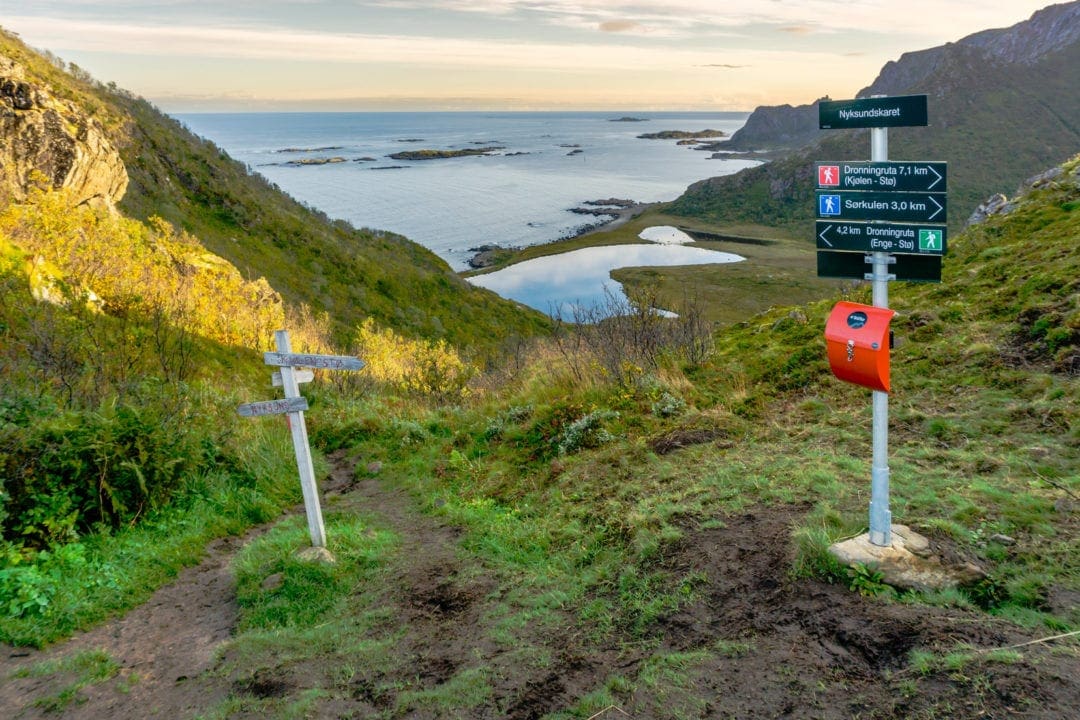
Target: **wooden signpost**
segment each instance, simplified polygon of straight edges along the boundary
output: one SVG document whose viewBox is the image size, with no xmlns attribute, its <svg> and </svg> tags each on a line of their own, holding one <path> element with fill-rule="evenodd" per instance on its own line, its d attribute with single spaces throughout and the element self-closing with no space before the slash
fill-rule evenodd
<svg viewBox="0 0 1080 720">
<path fill-rule="evenodd" d="M 277 351 L 264 353 L 264 360 L 267 365 L 278 366 L 281 370 L 273 374 L 273 384 L 284 388 L 285 399 L 242 404 L 238 409 L 240 416 L 253 417 L 286 413 L 292 437 L 304 500 L 310 536 L 314 547 L 325 548 L 326 544 L 325 532 L 304 417 L 304 410 L 308 409 L 308 402 L 299 394 L 299 383 L 311 381 L 313 373 L 302 368 L 313 368 L 339 370 L 361 370 L 366 364 L 356 357 L 292 353 L 287 330 L 275 331 Z"/>
</svg>

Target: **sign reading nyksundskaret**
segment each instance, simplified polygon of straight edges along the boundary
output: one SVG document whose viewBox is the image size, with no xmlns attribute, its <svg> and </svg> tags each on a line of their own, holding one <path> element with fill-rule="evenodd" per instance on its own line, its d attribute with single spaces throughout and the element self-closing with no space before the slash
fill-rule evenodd
<svg viewBox="0 0 1080 720">
<path fill-rule="evenodd" d="M 310 372 L 299 368 L 310 368 L 340 370 L 360 370 L 366 365 L 361 359 L 350 356 L 341 356 L 292 353 L 287 330 L 275 331 L 277 351 L 264 353 L 264 361 L 268 365 L 281 367 L 280 371 L 274 373 L 274 384 L 283 386 L 285 398 L 241 405 L 238 409 L 239 415 L 252 417 L 276 414 L 287 414 L 302 488 L 310 536 L 314 547 L 325 548 L 326 544 L 325 531 L 303 412 L 308 408 L 307 400 L 299 394 L 299 383 L 310 380 Z"/>
<path fill-rule="evenodd" d="M 873 97 L 836 101 L 820 101 L 819 106 L 819 129 L 872 128 L 881 128 L 905 126 L 924 126 L 928 124 L 927 95 L 912 95 L 910 96 Z"/>
</svg>

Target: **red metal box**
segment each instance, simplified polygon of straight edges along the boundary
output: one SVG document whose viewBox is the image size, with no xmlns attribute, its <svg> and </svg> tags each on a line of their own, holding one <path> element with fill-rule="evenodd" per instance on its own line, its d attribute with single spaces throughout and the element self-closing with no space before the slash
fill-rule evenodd
<svg viewBox="0 0 1080 720">
<path fill-rule="evenodd" d="M 890 369 L 889 326 L 895 310 L 841 301 L 832 310 L 826 324 L 825 335 L 829 363 L 835 376 L 841 380 L 884 392 L 890 392 Z"/>
</svg>

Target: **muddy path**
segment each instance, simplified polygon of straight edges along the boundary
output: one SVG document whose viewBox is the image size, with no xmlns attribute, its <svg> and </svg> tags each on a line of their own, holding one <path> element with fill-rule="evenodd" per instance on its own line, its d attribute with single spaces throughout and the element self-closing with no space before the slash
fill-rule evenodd
<svg viewBox="0 0 1080 720">
<path fill-rule="evenodd" d="M 540 628 L 516 627 L 511 644 L 492 631 L 509 592 L 508 579 L 461 548 L 461 531 L 419 511 L 407 493 L 387 486 L 372 472 L 358 478 L 351 460 L 338 453 L 322 489 L 334 511 L 362 510 L 401 539 L 382 598 L 394 629 L 394 665 L 341 672 L 340 662 L 315 655 L 299 660 L 264 662 L 257 674 L 223 670 L 237 617 L 230 560 L 249 538 L 228 538 L 212 544 L 202 565 L 189 569 L 131 613 L 43 652 L 4 648 L 0 657 L 0 718 L 196 718 L 219 706 L 224 698 L 249 697 L 258 702 L 228 716 L 268 718 L 313 687 L 323 690 L 305 716 L 335 718 L 502 718 L 534 720 L 566 711 L 587 694 L 609 687 L 610 707 L 589 711 L 603 718 L 1038 718 L 1048 720 L 1072 718 L 1080 703 L 1080 664 L 1075 646 L 1030 645 L 1006 662 L 974 661 L 918 674 L 909 665 L 913 649 L 946 653 L 964 645 L 979 648 L 1003 647 L 1051 633 L 1023 630 L 982 613 L 868 600 L 841 586 L 791 579 L 791 528 L 803 511 L 789 507 L 757 508 L 707 528 L 687 527 L 684 540 L 666 552 L 660 567 L 674 579 L 693 574 L 698 578 L 694 599 L 647 630 L 645 638 L 613 634 L 601 642 L 587 642 L 578 617 L 571 611 Z M 33 703 L 62 691 L 64 677 L 12 678 L 16 669 L 91 649 L 104 649 L 122 668 L 115 678 L 79 691 L 77 701 L 54 713 Z M 408 694 L 447 687 L 472 670 L 482 671 L 489 690 L 482 701 L 448 709 L 408 703 Z M 522 663 L 522 647 L 544 661 Z"/>
<path fill-rule="evenodd" d="M 202 675 L 215 664 L 217 649 L 232 636 L 238 613 L 234 598 L 234 583 L 229 564 L 237 551 L 256 532 L 240 538 L 230 537 L 212 542 L 201 565 L 183 570 L 173 582 L 161 588 L 145 603 L 125 615 L 42 651 L 0 645 L 0 716 L 7 718 L 39 718 L 60 716 L 73 719 L 159 717 L 191 717 L 209 704 L 223 699 L 228 691 Z M 121 666 L 117 675 L 107 682 L 78 689 L 75 699 L 58 712 L 34 705 L 58 698 L 76 679 L 74 673 L 24 678 L 11 677 L 21 669 L 38 667 L 43 663 L 70 658 L 93 651 L 102 651 Z"/>
</svg>

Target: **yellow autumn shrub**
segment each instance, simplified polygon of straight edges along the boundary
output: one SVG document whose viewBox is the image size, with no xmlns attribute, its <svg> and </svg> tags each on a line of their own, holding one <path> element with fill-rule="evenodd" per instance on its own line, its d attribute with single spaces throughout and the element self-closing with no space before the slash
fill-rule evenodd
<svg viewBox="0 0 1080 720">
<path fill-rule="evenodd" d="M 387 328 L 381 328 L 369 317 L 357 330 L 356 341 L 360 356 L 367 364 L 366 370 L 372 379 L 408 394 L 446 398 L 462 398 L 468 395 L 467 383 L 476 374 L 476 368 L 462 359 L 455 349 L 443 340 L 432 341 L 406 338 Z"/>
<path fill-rule="evenodd" d="M 273 330 L 284 326 L 284 308 L 281 298 L 262 277 L 248 282 L 230 263 L 206 251 L 196 238 L 155 216 L 146 224 L 100 208 L 74 205 L 65 190 L 39 189 L 32 191 L 27 203 L 10 205 L 0 213 L 0 235 L 38 262 L 56 268 L 72 300 L 91 298 L 109 315 L 159 318 L 176 328 L 227 344 L 267 349 L 272 345 Z"/>
</svg>

